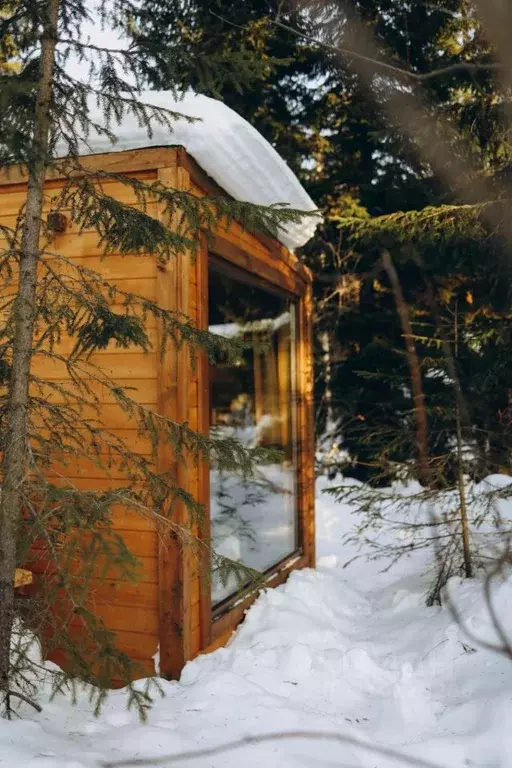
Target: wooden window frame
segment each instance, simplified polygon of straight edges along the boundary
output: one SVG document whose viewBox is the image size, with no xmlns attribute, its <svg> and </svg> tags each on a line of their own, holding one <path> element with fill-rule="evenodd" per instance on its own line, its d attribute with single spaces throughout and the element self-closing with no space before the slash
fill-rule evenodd
<svg viewBox="0 0 512 768">
<path fill-rule="evenodd" d="M 200 258 L 198 286 L 202 305 L 202 327 L 207 327 L 208 297 L 208 270 L 211 263 L 226 274 L 231 274 L 246 283 L 256 285 L 290 299 L 296 306 L 295 352 L 296 360 L 296 403 L 297 467 L 296 487 L 297 491 L 296 521 L 298 546 L 293 552 L 288 554 L 264 573 L 264 585 L 251 590 L 238 592 L 213 608 L 209 589 L 201 594 L 201 643 L 204 651 L 223 644 L 241 620 L 245 612 L 263 588 L 270 588 L 284 582 L 293 570 L 313 565 L 314 555 L 307 533 L 312 512 L 304 481 L 312 456 L 311 446 L 304 443 L 306 410 L 311 406 L 306 401 L 299 385 L 299 372 L 304 370 L 304 355 L 310 343 L 307 332 L 311 282 L 305 280 L 303 274 L 289 269 L 285 270 L 261 261 L 219 235 L 209 249 L 205 246 Z M 201 470 L 199 501 L 208 510 L 202 535 L 210 539 L 210 498 L 209 467 L 205 465 Z M 208 366 L 206 361 L 200 372 L 200 411 L 209 414 L 209 387 Z M 210 426 L 203 423 L 202 427 L 205 431 Z"/>
<path fill-rule="evenodd" d="M 295 359 L 294 365 L 295 369 L 293 387 L 294 403 L 293 427 L 295 459 L 294 463 L 295 481 L 294 533 L 296 538 L 297 546 L 278 561 L 263 572 L 265 584 L 270 577 L 275 576 L 287 563 L 299 561 L 303 554 L 303 531 L 299 492 L 299 476 L 300 472 L 298 444 L 299 438 L 298 421 L 299 413 L 298 392 L 298 369 L 297 362 L 299 343 L 299 297 L 276 284 L 263 279 L 221 258 L 216 253 L 208 252 L 208 268 L 213 267 L 221 274 L 232 278 L 243 285 L 254 286 L 287 300 L 294 305 L 293 352 Z M 244 595 L 250 596 L 255 590 L 248 586 L 230 595 L 211 608 L 211 619 L 214 623 L 244 600 Z M 208 517 L 211 524 L 211 494 L 208 500 Z M 209 293 L 206 297 L 209 303 Z"/>
</svg>

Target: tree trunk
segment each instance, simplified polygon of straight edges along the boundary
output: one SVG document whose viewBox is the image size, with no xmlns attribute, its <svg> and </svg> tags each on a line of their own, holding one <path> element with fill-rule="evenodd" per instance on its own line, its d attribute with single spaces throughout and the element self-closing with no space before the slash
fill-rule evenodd
<svg viewBox="0 0 512 768">
<path fill-rule="evenodd" d="M 468 516 L 464 473 L 463 454 L 463 425 L 470 431 L 471 423 L 469 411 L 464 396 L 457 368 L 457 361 L 459 354 L 459 322 L 458 301 L 456 301 L 454 312 L 454 346 L 453 350 L 443 331 L 439 309 L 432 286 L 427 283 L 427 299 L 435 319 L 437 335 L 442 339 L 443 351 L 449 374 L 452 378 L 455 396 L 456 438 L 457 454 L 457 484 L 459 496 L 461 527 L 461 535 L 465 575 L 468 579 L 473 577 L 473 567 Z M 481 443 L 477 445 L 477 451 L 481 452 L 483 448 Z M 482 461 L 480 452 L 479 465 Z"/>
<path fill-rule="evenodd" d="M 461 526 L 461 533 L 465 575 L 467 579 L 473 577 L 473 570 L 470 540 L 470 535 L 465 488 L 464 468 L 463 459 L 463 441 L 461 417 L 460 404 L 463 400 L 459 379 L 456 374 L 456 367 L 455 360 L 457 360 L 459 355 L 459 331 L 458 308 L 458 300 L 456 300 L 454 315 L 454 347 L 453 370 L 455 374 L 454 378 L 455 396 L 456 431 L 457 449 L 457 471 Z"/>
<path fill-rule="evenodd" d="M 14 616 L 14 586 L 17 555 L 17 542 L 22 506 L 22 487 L 25 475 L 28 438 L 28 414 L 30 373 L 35 317 L 37 270 L 45 175 L 48 162 L 48 151 L 51 122 L 50 111 L 54 71 L 56 40 L 60 0 L 48 0 L 43 26 L 39 79 L 36 101 L 24 223 L 22 233 L 17 294 L 14 312 L 14 329 L 12 365 L 7 404 L 2 486 L 0 505 L 0 690 L 7 713 L 10 713 L 10 647 Z"/>
<path fill-rule="evenodd" d="M 408 307 L 403 294 L 398 275 L 388 251 L 383 251 L 382 262 L 391 284 L 400 321 L 406 349 L 406 353 L 411 379 L 411 385 L 416 423 L 416 440 L 418 455 L 418 463 L 420 480 L 425 487 L 431 487 L 432 481 L 429 459 L 428 444 L 428 427 L 420 364 L 414 343 L 412 326 L 410 321 Z"/>
<path fill-rule="evenodd" d="M 462 456 L 463 447 L 462 438 L 462 429 L 458 403 L 456 403 L 456 424 L 457 446 L 457 477 L 459 497 L 461 526 L 461 533 L 465 575 L 467 579 L 473 577 L 473 569 L 471 552 L 469 522 L 468 520 L 464 472 Z"/>
</svg>

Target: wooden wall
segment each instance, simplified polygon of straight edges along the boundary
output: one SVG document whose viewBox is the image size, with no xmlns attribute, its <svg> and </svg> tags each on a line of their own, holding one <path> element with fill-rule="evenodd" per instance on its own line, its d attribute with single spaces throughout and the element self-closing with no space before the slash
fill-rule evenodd
<svg viewBox="0 0 512 768">
<path fill-rule="evenodd" d="M 162 675 L 177 678 L 185 662 L 201 652 L 226 642 L 253 597 L 213 622 L 208 587 L 200 577 L 201 565 L 161 525 L 120 507 L 115 512 L 115 526 L 142 564 L 141 579 L 136 585 L 123 581 L 114 576 L 94 585 L 94 608 L 117 634 L 119 648 L 129 654 L 148 675 L 154 671 L 152 658 L 159 646 Z M 314 564 L 313 455 L 311 325 L 311 276 L 283 246 L 271 239 L 250 235 L 235 223 L 228 229 L 221 223 L 211 250 L 218 256 L 290 292 L 299 300 L 299 477 L 301 552 L 270 575 L 269 586 L 284 580 L 292 568 Z M 73 226 L 55 239 L 55 250 L 99 272 L 123 288 L 156 300 L 162 307 L 182 311 L 202 328 L 208 327 L 207 293 L 208 251 L 205 238 L 201 255 L 193 260 L 186 253 L 163 266 L 150 257 L 110 255 L 102 261 L 97 236 L 93 231 L 78 236 Z M 193 367 L 187 348 L 171 350 L 162 361 L 156 351 L 146 353 L 112 347 L 94 354 L 95 361 L 121 384 L 136 388 L 132 395 L 142 403 L 207 434 L 209 424 L 207 363 L 201 354 Z M 181 147 L 124 152 L 88 158 L 90 166 L 135 175 L 141 180 L 158 181 L 200 195 L 222 193 Z M 175 471 L 179 484 L 207 506 L 209 499 L 209 473 L 207 465 L 197 466 L 191 456 L 185 465 L 176 462 L 170 448 L 162 448 L 158 457 L 158 469 Z M 131 447 L 149 456 L 149 446 L 107 392 L 102 392 L 104 425 L 120 434 Z M 25 198 L 22 171 L 0 180 L 0 223 L 12 224 Z M 122 480 L 118 471 L 110 480 L 91 462 L 82 461 L 64 472 L 78 487 L 102 489 Z M 65 367 L 36 356 L 33 367 L 48 378 L 65 381 Z M 119 182 L 109 182 L 108 193 L 126 203 L 135 204 L 131 191 Z M 51 177 L 47 184 L 47 209 L 62 182 Z M 163 206 L 150 202 L 149 213 L 164 220 Z M 158 349 L 159 330 L 154 323 L 148 329 Z M 206 518 L 199 534 L 209 537 L 209 524 Z M 185 522 L 186 510 L 181 507 L 176 514 Z M 42 573 L 46 563 L 38 562 L 35 569 Z"/>
<path fill-rule="evenodd" d="M 119 506 L 113 515 L 114 528 L 122 534 L 128 546 L 141 562 L 140 581 L 136 584 L 119 579 L 114 573 L 104 581 L 94 580 L 92 584 L 91 600 L 98 615 L 105 618 L 110 628 L 116 631 L 119 648 L 129 654 L 147 675 L 154 673 L 153 655 L 157 650 L 159 634 L 158 613 L 158 540 L 155 522 Z M 114 253 L 103 259 L 96 231 L 86 231 L 78 237 L 75 227 L 70 226 L 65 233 L 58 234 L 49 248 L 99 273 L 121 288 L 157 300 L 157 265 L 152 257 L 123 256 Z M 134 387 L 131 396 L 146 406 L 157 409 L 159 402 L 159 364 L 156 352 L 145 353 L 135 348 L 126 350 L 112 346 L 93 355 L 92 361 L 111 375 L 122 386 Z M 65 466 L 56 464 L 51 474 L 57 480 L 56 472 L 62 473 L 79 488 L 100 490 L 121 485 L 124 474 L 115 467 L 109 470 L 109 476 L 92 462 L 84 460 L 72 461 Z M 120 435 L 129 447 L 150 456 L 149 442 L 138 435 L 136 425 L 113 399 L 107 389 L 96 387 L 102 403 L 102 420 L 105 427 Z M 0 223 L 12 226 L 25 199 L 24 183 L 0 183 Z M 33 371 L 48 380 L 59 381 L 73 391 L 64 364 L 37 353 L 33 360 Z M 130 188 L 118 182 L 104 182 L 104 192 L 128 204 L 136 204 L 135 196 Z M 51 210 L 52 200 L 62 185 L 58 180 L 50 180 L 46 186 L 46 211 Z M 155 181 L 159 172 L 153 168 L 132 173 L 140 180 Z M 64 355 L 72 349 L 72 340 L 64 338 L 55 351 Z M 30 567 L 41 576 L 48 566 L 43 560 L 36 560 Z M 155 321 L 148 322 L 148 334 L 156 343 L 158 332 Z M 158 216 L 157 204 L 149 203 L 149 212 Z M 56 402 L 63 399 L 52 393 L 52 399 Z M 62 661 L 57 653 L 55 660 Z"/>
</svg>

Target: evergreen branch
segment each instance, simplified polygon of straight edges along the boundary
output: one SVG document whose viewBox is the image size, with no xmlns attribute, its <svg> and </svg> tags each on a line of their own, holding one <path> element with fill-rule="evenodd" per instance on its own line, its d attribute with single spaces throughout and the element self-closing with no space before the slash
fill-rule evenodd
<svg viewBox="0 0 512 768">
<path fill-rule="evenodd" d="M 128 217 L 145 217 L 151 221 L 145 225 L 154 228 L 154 238 L 159 238 L 164 259 L 166 242 L 170 254 L 175 250 L 196 250 L 199 242 L 199 233 L 202 229 L 209 238 L 217 231 L 220 218 L 228 229 L 236 221 L 244 229 L 253 233 L 265 233 L 274 237 L 288 225 L 300 223 L 303 218 L 320 217 L 319 211 L 305 211 L 291 208 L 287 203 L 276 203 L 266 206 L 219 196 L 198 196 L 190 191 L 172 189 L 158 181 L 148 183 L 119 174 L 83 169 L 82 178 L 71 180 L 64 187 L 55 203 L 56 207 L 71 207 L 71 211 L 83 211 L 87 202 L 91 210 L 91 223 L 81 224 L 82 219 L 78 217 L 77 222 L 83 228 L 94 225 L 96 220 L 93 215 L 99 216 L 100 230 L 111 248 L 117 247 L 115 237 L 120 237 L 116 227 L 109 236 L 105 221 L 120 219 L 117 227 L 121 230 L 123 213 Z M 130 206 L 122 204 L 96 188 L 97 183 L 106 180 L 118 182 L 132 189 L 142 210 L 137 212 Z M 144 213 L 148 200 L 165 203 L 164 214 L 170 219 L 177 213 L 180 217 L 177 232 L 169 232 L 166 226 Z M 108 209 L 102 218 L 101 211 L 104 205 Z M 128 252 L 128 245 L 123 252 Z"/>
<path fill-rule="evenodd" d="M 457 248 L 471 248 L 474 253 L 488 253 L 490 248 L 498 252 L 502 249 L 501 237 L 503 231 L 498 227 L 491 230 L 488 225 L 488 212 L 493 209 L 493 218 L 505 220 L 508 207 L 508 199 L 470 205 L 444 205 L 436 207 L 427 207 L 419 211 L 399 212 L 369 219 L 353 218 L 341 218 L 338 226 L 343 239 L 343 250 L 353 258 L 363 255 L 370 250 L 373 254 L 383 247 L 395 252 L 402 261 L 408 258 L 418 259 L 414 247 L 423 251 L 430 248 L 436 248 L 443 259 L 444 254 Z"/>
<path fill-rule="evenodd" d="M 192 351 L 198 348 L 206 352 L 212 362 L 219 359 L 228 361 L 237 359 L 249 344 L 240 339 L 229 339 L 195 327 L 189 318 L 180 312 L 160 308 L 157 303 L 147 298 L 118 287 L 90 268 L 75 264 L 68 258 L 58 253 L 46 251 L 41 258 L 47 270 L 63 293 L 63 313 L 56 316 L 55 324 L 66 322 L 66 328 L 70 336 L 79 333 L 73 357 L 84 352 L 91 353 L 97 348 L 105 348 L 106 343 L 121 333 L 125 315 L 113 312 L 105 301 L 104 294 L 114 303 L 121 303 L 127 313 L 138 308 L 142 311 L 140 322 L 144 323 L 147 316 L 151 315 L 162 324 L 162 336 L 160 354 L 164 354 L 168 340 L 179 345 L 187 343 Z M 137 343 L 144 349 L 147 344 L 147 337 L 125 332 L 118 340 L 125 345 Z M 68 274 L 65 279 L 59 270 L 52 267 L 51 259 L 61 264 Z M 103 330 L 100 338 L 96 337 L 92 332 L 93 327 Z M 127 329 L 143 333 L 143 326 L 139 325 L 136 329 L 132 326 Z M 70 313 L 70 300 L 76 304 L 77 309 Z M 110 335 L 106 332 L 105 323 L 111 327 Z M 132 314 L 129 319 L 134 323 L 138 318 Z M 87 330 L 83 332 L 84 322 L 89 323 Z M 79 310 L 86 310 L 87 316 L 79 314 Z M 56 314 L 55 304 L 52 311 Z M 47 330 L 51 327 L 48 323 Z"/>
<path fill-rule="evenodd" d="M 171 120 L 183 120 L 188 123 L 201 122 L 201 118 L 196 118 L 167 108 L 142 101 L 137 98 L 138 88 L 126 83 L 125 91 L 102 90 L 75 78 L 62 69 L 57 69 L 63 80 L 74 86 L 79 88 L 81 92 L 93 95 L 106 104 L 105 113 L 107 117 L 112 113 L 117 117 L 119 122 L 122 117 L 122 109 L 127 108 L 136 116 L 149 115 L 160 124 L 167 124 L 172 134 Z M 151 136 L 151 130 L 148 135 Z"/>
</svg>

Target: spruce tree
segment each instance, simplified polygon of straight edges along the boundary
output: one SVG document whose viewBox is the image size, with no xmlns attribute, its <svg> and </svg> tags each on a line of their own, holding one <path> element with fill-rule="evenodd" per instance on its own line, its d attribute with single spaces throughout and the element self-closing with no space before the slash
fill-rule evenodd
<svg viewBox="0 0 512 768">
<path fill-rule="evenodd" d="M 132 113 L 149 132 L 155 123 L 170 127 L 180 114 L 145 104 L 140 100 L 139 64 L 145 50 L 135 42 L 126 50 L 108 50 L 83 39 L 81 30 L 91 17 L 86 0 L 14 1 L 0 18 L 0 38 L 11 40 L 9 55 L 16 63 L 0 76 L 0 167 L 4 173 L 21 164 L 27 175 L 26 201 L 12 225 L 1 224 L 0 274 L 2 279 L 1 400 L 2 465 L 0 511 L 0 689 L 2 708 L 10 716 L 16 698 L 33 698 L 38 667 L 33 662 L 22 627 L 41 633 L 47 645 L 64 648 L 70 665 L 54 675 L 54 691 L 80 681 L 93 682 L 92 695 L 98 708 L 113 678 L 130 683 L 132 662 L 115 648 L 115 637 L 90 610 L 88 595 L 89 578 L 112 567 L 131 578 L 138 564 L 112 525 L 112 508 L 120 504 L 163 521 L 185 546 L 205 547 L 193 534 L 203 509 L 169 474 L 156 472 L 154 460 L 159 443 L 169 443 L 180 461 L 186 452 L 246 477 L 256 461 L 265 460 L 265 451 L 245 448 L 235 440 L 216 437 L 210 439 L 143 406 L 94 362 L 93 353 L 111 344 L 148 350 L 151 346 L 146 320 L 153 317 L 161 329 L 163 356 L 172 344 L 202 350 L 214 362 L 240 354 L 239 344 L 196 329 L 190 321 L 134 293 L 121 290 L 98 273 L 66 258 L 55 246 L 43 216 L 45 176 L 53 168 L 65 182 L 51 205 L 55 214 L 63 210 L 80 232 L 95 229 L 106 258 L 113 252 L 167 261 L 187 252 L 192 259 L 199 249 L 202 231 L 212 234 L 220 216 L 229 222 L 235 218 L 246 228 L 275 235 L 283 224 L 299 220 L 303 214 L 280 205 L 267 208 L 225 198 L 200 198 L 179 190 L 87 167 L 80 158 L 79 148 L 91 129 L 113 142 L 122 117 Z M 116 461 L 129 479 L 118 487 L 104 491 L 81 491 L 72 484 L 56 480 L 49 471 L 55 461 L 68 462 L 91 457 L 105 472 Z M 103 389 L 133 419 L 152 446 L 152 458 L 140 455 L 102 425 L 99 391 Z M 17 601 L 14 590 L 15 572 L 37 544 L 51 565 L 43 592 L 28 600 Z M 35 372 L 34 362 L 41 358 L 66 366 L 67 383 L 51 382 Z M 97 13 L 115 27 L 125 26 L 125 2 L 99 2 Z M 139 203 L 135 208 L 110 197 L 103 185 L 113 179 L 130 189 Z M 179 220 L 181 226 L 172 230 L 146 213 L 148 199 L 161 201 L 169 220 Z M 90 61 L 89 74 L 86 80 L 75 79 L 65 67 L 71 54 Z M 129 684 L 130 701 L 143 711 L 149 703 L 149 693 Z M 172 511 L 177 498 L 188 508 L 187 524 L 174 521 Z M 186 79 L 173 59 L 173 88 L 179 91 Z M 234 569 L 239 579 L 241 566 L 213 555 L 217 568 Z M 70 619 L 83 626 L 79 638 L 68 632 Z M 93 104 L 101 108 L 103 124 L 90 114 Z"/>
<path fill-rule="evenodd" d="M 411 142 L 388 120 L 366 91 L 348 56 L 344 59 L 320 44 L 322 25 L 316 22 L 323 12 L 333 18 L 331 43 L 338 41 L 343 48 L 343 2 L 300 2 L 249 0 L 242 4 L 226 0 L 189 0 L 185 3 L 152 0 L 129 6 L 130 32 L 148 53 L 140 63 L 141 76 L 152 86 L 163 87 L 173 73 L 168 62 L 183 56 L 189 84 L 201 92 L 222 94 L 224 101 L 254 124 L 273 143 L 327 213 L 348 213 L 357 202 L 373 215 L 425 207 L 426 203 L 449 202 L 447 194 Z M 507 165 L 510 155 L 505 107 L 497 94 L 496 71 L 485 66 L 493 62 L 492 51 L 472 6 L 465 0 L 437 0 L 427 3 L 410 3 L 405 0 L 357 0 L 350 5 L 373 34 L 380 55 L 412 74 L 429 78 L 418 85 L 408 80 L 411 92 L 424 88 L 432 108 L 450 119 L 470 142 L 476 165 L 491 173 Z M 222 58 L 239 66 L 213 85 L 208 76 L 209 62 Z M 251 55 L 260 63 L 252 63 L 250 87 L 236 78 Z M 402 81 L 381 80 L 379 98 L 386 99 L 386 89 Z M 155 48 L 168 50 L 167 59 L 157 55 Z"/>
</svg>

